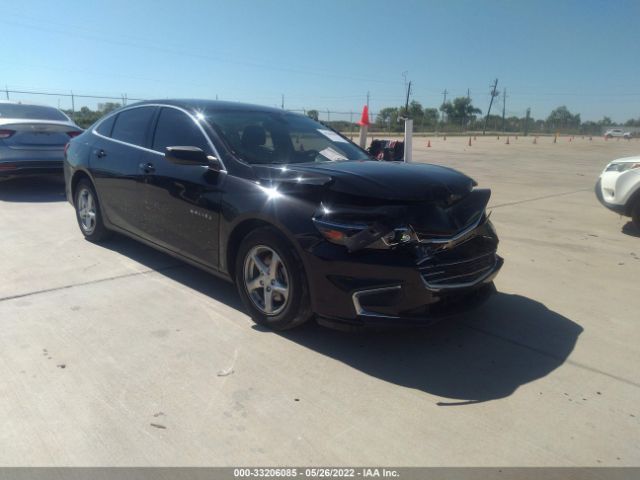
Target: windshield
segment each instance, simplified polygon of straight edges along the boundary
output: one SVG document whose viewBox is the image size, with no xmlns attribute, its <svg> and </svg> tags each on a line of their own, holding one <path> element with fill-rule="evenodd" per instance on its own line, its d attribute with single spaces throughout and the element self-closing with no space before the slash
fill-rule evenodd
<svg viewBox="0 0 640 480">
<path fill-rule="evenodd" d="M 281 164 L 369 159 L 368 155 L 355 145 L 333 131 L 310 118 L 301 115 L 284 112 L 244 111 L 217 111 L 206 114 L 207 120 L 223 137 L 232 150 L 242 159 L 251 164 Z"/>
<path fill-rule="evenodd" d="M 23 119 L 44 120 L 69 121 L 69 119 L 61 112 L 55 108 L 43 106 L 5 103 L 0 103 L 0 118 Z"/>
</svg>

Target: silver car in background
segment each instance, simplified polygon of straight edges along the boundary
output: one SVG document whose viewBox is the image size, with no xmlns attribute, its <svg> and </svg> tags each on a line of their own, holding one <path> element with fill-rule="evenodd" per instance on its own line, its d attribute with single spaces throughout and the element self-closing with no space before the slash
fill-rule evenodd
<svg viewBox="0 0 640 480">
<path fill-rule="evenodd" d="M 53 107 L 12 102 L 0 102 L 0 177 L 7 177 L 30 174 L 62 174 L 63 170 L 64 148 L 70 139 L 80 134 L 83 130 L 61 111 Z"/>
</svg>

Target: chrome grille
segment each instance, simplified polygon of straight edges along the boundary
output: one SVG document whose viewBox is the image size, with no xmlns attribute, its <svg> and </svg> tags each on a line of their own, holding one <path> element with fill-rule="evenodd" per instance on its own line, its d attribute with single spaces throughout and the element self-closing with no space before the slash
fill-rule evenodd
<svg viewBox="0 0 640 480">
<path fill-rule="evenodd" d="M 480 282 L 494 271 L 497 263 L 496 244 L 481 236 L 475 236 L 452 249 L 434 253 L 418 261 L 418 268 L 427 288 L 435 289 L 458 288 L 473 285 Z"/>
</svg>

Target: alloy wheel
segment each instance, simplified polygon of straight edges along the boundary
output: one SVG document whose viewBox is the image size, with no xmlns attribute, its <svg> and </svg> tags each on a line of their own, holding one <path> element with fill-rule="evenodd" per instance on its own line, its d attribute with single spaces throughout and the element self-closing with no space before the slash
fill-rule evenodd
<svg viewBox="0 0 640 480">
<path fill-rule="evenodd" d="M 96 204 L 93 194 L 88 188 L 82 188 L 78 195 L 77 207 L 78 209 L 78 216 L 80 220 L 80 226 L 85 234 L 90 235 L 93 233 L 96 227 L 96 217 L 97 213 Z"/>
<path fill-rule="evenodd" d="M 244 285 L 247 293 L 253 304 L 263 313 L 269 316 L 277 315 L 285 309 L 290 296 L 290 289 L 289 276 L 285 265 L 281 258 L 272 248 L 262 245 L 256 245 L 246 255 L 244 263 Z"/>
</svg>

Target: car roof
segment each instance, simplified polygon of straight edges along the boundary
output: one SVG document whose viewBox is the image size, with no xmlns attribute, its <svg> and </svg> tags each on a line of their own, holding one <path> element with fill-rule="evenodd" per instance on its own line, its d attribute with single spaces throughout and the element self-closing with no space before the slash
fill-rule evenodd
<svg viewBox="0 0 640 480">
<path fill-rule="evenodd" d="M 127 107 L 139 106 L 147 104 L 157 104 L 170 105 L 193 111 L 207 111 L 211 112 L 220 111 L 252 111 L 275 112 L 282 113 L 283 109 L 252 104 L 237 102 L 224 101 L 200 99 L 159 99 L 155 100 L 147 100 L 127 105 Z"/>
<path fill-rule="evenodd" d="M 9 100 L 0 100 L 0 104 L 4 104 L 26 106 L 30 106 L 43 107 L 50 108 L 61 111 L 62 110 L 54 106 L 45 104 L 28 102 L 17 101 Z"/>
</svg>

